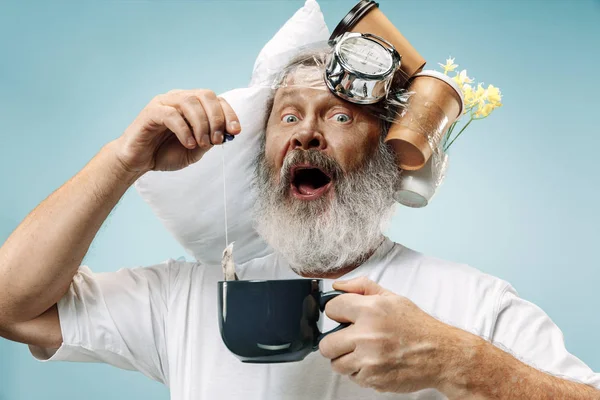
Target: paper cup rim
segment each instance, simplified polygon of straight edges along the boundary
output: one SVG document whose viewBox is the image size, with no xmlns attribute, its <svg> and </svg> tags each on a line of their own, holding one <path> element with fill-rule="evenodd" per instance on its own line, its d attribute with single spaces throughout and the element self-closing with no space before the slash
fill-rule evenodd
<svg viewBox="0 0 600 400">
<path fill-rule="evenodd" d="M 406 189 L 397 189 L 394 194 L 393 197 L 395 201 L 404 206 L 412 208 L 421 208 L 426 207 L 429 203 L 429 199 L 422 194 L 414 190 Z"/>
<path fill-rule="evenodd" d="M 438 71 L 434 70 L 425 70 L 413 75 L 413 79 L 420 76 L 427 76 L 436 78 L 441 80 L 450 85 L 455 91 L 458 95 L 461 101 L 460 107 L 460 111 L 458 115 L 460 117 L 464 109 L 464 97 L 462 91 L 459 87 L 457 83 L 450 77 Z"/>
</svg>

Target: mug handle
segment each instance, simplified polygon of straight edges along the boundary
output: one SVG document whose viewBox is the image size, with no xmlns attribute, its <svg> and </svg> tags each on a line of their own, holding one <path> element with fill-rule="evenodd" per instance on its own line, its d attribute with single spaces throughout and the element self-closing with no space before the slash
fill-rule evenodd
<svg viewBox="0 0 600 400">
<path fill-rule="evenodd" d="M 336 297 L 342 294 L 344 294 L 347 292 L 334 290 L 328 292 L 320 293 L 319 304 L 320 311 L 324 312 L 326 304 L 331 300 Z M 317 349 L 321 340 L 326 336 L 330 334 L 338 331 L 351 325 L 350 323 L 341 323 L 341 324 L 329 331 L 323 333 L 318 336 L 316 344 L 313 348 Z"/>
</svg>

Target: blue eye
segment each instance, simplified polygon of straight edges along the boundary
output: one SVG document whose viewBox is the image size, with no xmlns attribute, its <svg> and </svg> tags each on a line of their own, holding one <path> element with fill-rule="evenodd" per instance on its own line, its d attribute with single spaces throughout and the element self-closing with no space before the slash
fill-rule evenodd
<svg viewBox="0 0 600 400">
<path fill-rule="evenodd" d="M 349 115 L 342 113 L 338 113 L 334 115 L 334 120 L 335 118 L 336 122 L 345 123 L 350 121 L 351 119 Z"/>
<path fill-rule="evenodd" d="M 284 115 L 282 119 L 284 123 L 293 123 L 298 122 L 298 117 L 292 114 L 286 114 L 288 115 Z"/>
</svg>

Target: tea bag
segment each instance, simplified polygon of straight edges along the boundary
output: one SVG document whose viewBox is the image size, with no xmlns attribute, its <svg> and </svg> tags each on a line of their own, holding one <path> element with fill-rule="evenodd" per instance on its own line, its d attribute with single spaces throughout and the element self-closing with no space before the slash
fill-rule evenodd
<svg viewBox="0 0 600 400">
<path fill-rule="evenodd" d="M 233 253 L 233 248 L 234 242 L 231 242 L 225 249 L 223 253 L 222 261 L 222 265 L 224 276 L 225 281 L 235 280 L 239 280 L 235 270 L 235 266 L 232 251 Z"/>
<path fill-rule="evenodd" d="M 224 251 L 221 262 L 225 281 L 239 280 L 235 270 L 235 265 L 233 257 L 233 248 L 234 242 L 231 242 L 228 246 L 228 234 L 227 211 L 226 179 L 225 178 L 225 148 L 223 144 L 222 149 L 222 163 L 223 185 L 223 193 L 225 225 L 225 243 L 227 246 Z"/>
</svg>

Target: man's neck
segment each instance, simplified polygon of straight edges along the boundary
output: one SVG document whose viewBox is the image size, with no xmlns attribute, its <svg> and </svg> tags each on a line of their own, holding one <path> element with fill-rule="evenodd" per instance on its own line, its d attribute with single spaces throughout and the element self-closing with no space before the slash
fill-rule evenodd
<svg viewBox="0 0 600 400">
<path fill-rule="evenodd" d="M 353 265 L 345 266 L 341 268 L 334 271 L 329 272 L 317 273 L 306 273 L 308 274 L 301 273 L 300 275 L 306 278 L 323 279 L 337 279 L 341 277 L 355 269 L 363 263 L 361 262 Z"/>
<path fill-rule="evenodd" d="M 337 279 L 347 274 L 360 266 L 370 258 L 377 250 L 381 245 L 381 244 L 386 238 L 382 238 L 382 242 L 373 249 L 361 256 L 358 261 L 342 267 L 333 271 L 327 271 L 320 273 L 317 272 L 313 273 L 300 273 L 301 276 L 306 278 L 323 279 Z"/>
</svg>

